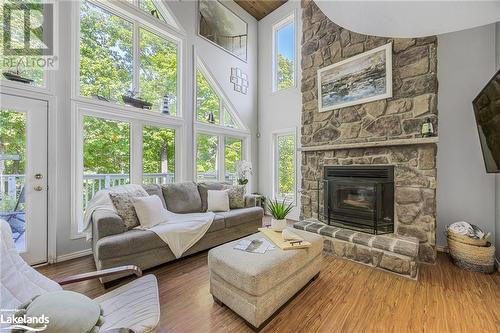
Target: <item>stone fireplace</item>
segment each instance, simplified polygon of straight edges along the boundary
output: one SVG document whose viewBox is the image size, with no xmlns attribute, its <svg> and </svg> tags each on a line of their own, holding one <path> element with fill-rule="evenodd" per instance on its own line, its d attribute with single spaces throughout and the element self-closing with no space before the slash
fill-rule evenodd
<svg viewBox="0 0 500 333">
<path fill-rule="evenodd" d="M 362 35 L 343 28 L 330 21 L 312 1 L 302 0 L 303 13 L 302 60 L 302 102 L 301 152 L 302 156 L 301 217 L 306 220 L 312 218 L 324 221 L 329 208 L 324 205 L 325 192 L 331 189 L 322 182 L 328 177 L 324 171 L 337 167 L 351 166 L 355 168 L 384 166 L 393 170 L 393 222 L 394 234 L 398 237 L 412 236 L 418 239 L 418 261 L 434 263 L 436 255 L 435 239 L 436 217 L 436 169 L 437 137 L 421 138 L 420 131 L 422 123 L 429 117 L 437 130 L 437 40 L 435 36 L 409 39 L 390 38 Z M 393 98 L 386 99 L 325 112 L 318 112 L 317 71 L 321 68 L 385 44 L 393 42 Z M 346 190 L 345 194 L 348 204 L 364 205 L 371 194 L 369 190 L 358 196 Z"/>
</svg>

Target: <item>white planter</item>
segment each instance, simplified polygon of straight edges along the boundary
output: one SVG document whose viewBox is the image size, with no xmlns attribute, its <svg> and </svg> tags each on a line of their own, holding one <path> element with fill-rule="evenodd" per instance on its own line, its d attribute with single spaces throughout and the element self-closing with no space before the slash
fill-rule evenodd
<svg viewBox="0 0 500 333">
<path fill-rule="evenodd" d="M 278 220 L 274 218 L 272 218 L 271 221 L 271 229 L 275 230 L 276 231 L 281 231 L 283 230 L 287 227 L 287 223 L 286 219 L 282 219 Z"/>
</svg>

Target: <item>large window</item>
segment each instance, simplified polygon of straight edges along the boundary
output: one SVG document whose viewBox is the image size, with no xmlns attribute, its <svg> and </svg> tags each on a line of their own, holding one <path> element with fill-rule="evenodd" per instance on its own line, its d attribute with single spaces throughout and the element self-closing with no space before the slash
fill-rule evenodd
<svg viewBox="0 0 500 333">
<path fill-rule="evenodd" d="M 235 137 L 228 135 L 199 133 L 196 136 L 196 177 L 198 181 L 224 181 L 233 182 L 237 179 L 235 163 L 244 159 L 243 138 Z"/>
<path fill-rule="evenodd" d="M 274 37 L 273 38 L 274 43 L 273 62 L 273 81 L 274 86 L 272 90 L 277 91 L 289 88 L 295 86 L 295 68 L 296 64 L 295 55 L 295 24 L 294 15 L 291 16 L 277 23 L 273 28 Z"/>
<path fill-rule="evenodd" d="M 199 133 L 196 138 L 197 146 L 196 161 L 197 159 L 197 181 L 214 181 L 218 180 L 218 139 L 219 139 L 217 135 L 205 134 Z"/>
<path fill-rule="evenodd" d="M 143 183 L 149 184 L 154 183 L 158 184 L 171 183 L 175 181 L 175 129 L 161 128 L 150 126 L 144 126 L 142 131 L 143 143 L 143 157 L 142 161 L 143 165 Z"/>
<path fill-rule="evenodd" d="M 208 73 L 204 72 L 199 68 L 197 68 L 196 73 L 196 120 L 199 122 L 206 123 L 239 129 L 241 128 L 240 122 L 230 110 L 228 104 L 215 87 L 215 84 L 212 78 L 209 79 Z"/>
<path fill-rule="evenodd" d="M 178 114 L 178 43 L 169 37 L 154 33 L 130 16 L 122 16 L 86 0 L 80 3 L 80 95 L 108 101 L 113 103 L 124 104 L 123 96 L 126 95 L 152 104 L 150 109 L 154 111 L 172 115 Z"/>
<path fill-rule="evenodd" d="M 239 161 L 243 160 L 243 140 L 238 138 L 228 137 L 224 137 L 224 153 L 225 173 L 224 177 L 226 181 L 234 182 L 237 178 L 235 163 Z"/>
<path fill-rule="evenodd" d="M 296 195 L 296 152 L 295 136 L 294 132 L 289 132 L 287 133 L 279 133 L 274 135 L 274 164 L 275 168 L 274 177 L 274 194 L 276 198 L 283 199 L 294 203 Z"/>
<path fill-rule="evenodd" d="M 93 197 L 95 193 L 101 189 L 109 188 L 113 186 L 126 184 L 130 183 L 130 124 L 126 122 L 110 120 L 89 116 L 83 116 L 83 184 L 82 189 L 83 200 L 82 202 L 84 210 L 88 202 Z"/>
</svg>

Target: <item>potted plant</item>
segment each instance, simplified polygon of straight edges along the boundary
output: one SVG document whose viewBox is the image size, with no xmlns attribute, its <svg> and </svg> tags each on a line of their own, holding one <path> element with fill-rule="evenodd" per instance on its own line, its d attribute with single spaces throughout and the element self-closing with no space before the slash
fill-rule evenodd
<svg viewBox="0 0 500 333">
<path fill-rule="evenodd" d="M 237 176 L 237 181 L 239 185 L 246 185 L 248 182 L 248 178 L 252 173 L 252 166 L 251 162 L 242 160 L 243 161 L 236 161 L 234 165 L 236 170 Z"/>
<path fill-rule="evenodd" d="M 281 231 L 287 227 L 286 217 L 293 208 L 293 203 L 286 204 L 284 199 L 281 203 L 276 199 L 274 200 L 269 200 L 268 209 L 272 216 L 271 223 L 271 229 L 277 231 Z"/>
</svg>

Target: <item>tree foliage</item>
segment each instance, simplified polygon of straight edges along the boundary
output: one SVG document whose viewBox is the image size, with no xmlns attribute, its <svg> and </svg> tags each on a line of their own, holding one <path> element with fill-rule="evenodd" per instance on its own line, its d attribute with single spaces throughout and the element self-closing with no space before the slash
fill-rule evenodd
<svg viewBox="0 0 500 333">
<path fill-rule="evenodd" d="M 213 89 L 200 70 L 196 70 L 196 96 L 197 106 L 196 110 L 197 114 L 197 120 L 203 122 L 208 122 L 208 117 L 211 111 L 214 114 L 215 124 L 219 124 L 220 116 L 220 100 L 218 96 Z"/>
<path fill-rule="evenodd" d="M 16 160 L 8 160 L 4 161 L 4 169 L 3 174 L 24 174 L 25 170 L 26 137 L 26 114 L 22 112 L 18 112 L 10 110 L 2 109 L 0 112 L 0 155 L 13 155 L 19 158 Z"/>
<path fill-rule="evenodd" d="M 281 54 L 278 54 L 277 82 L 278 90 L 285 89 L 294 86 L 294 66 L 293 61 L 285 57 Z"/>
<path fill-rule="evenodd" d="M 278 167 L 279 171 L 278 188 L 278 194 L 285 198 L 293 197 L 294 193 L 295 185 L 295 147 L 294 136 L 290 135 L 284 136 L 279 136 L 277 140 L 279 156 L 278 157 Z"/>
</svg>

